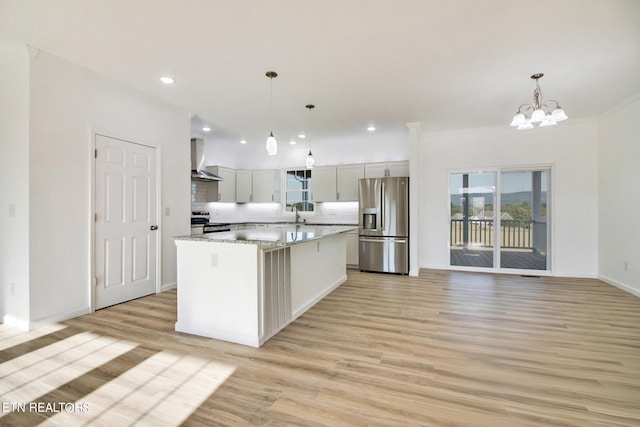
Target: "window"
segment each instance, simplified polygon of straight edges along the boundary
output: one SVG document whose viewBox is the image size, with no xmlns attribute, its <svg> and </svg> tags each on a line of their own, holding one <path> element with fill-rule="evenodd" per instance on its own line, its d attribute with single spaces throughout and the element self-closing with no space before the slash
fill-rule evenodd
<svg viewBox="0 0 640 427">
<path fill-rule="evenodd" d="M 312 201 L 312 179 L 311 170 L 286 170 L 286 187 L 285 195 L 286 211 L 293 211 L 294 207 L 301 212 L 309 212 L 314 211 L 314 205 Z"/>
</svg>

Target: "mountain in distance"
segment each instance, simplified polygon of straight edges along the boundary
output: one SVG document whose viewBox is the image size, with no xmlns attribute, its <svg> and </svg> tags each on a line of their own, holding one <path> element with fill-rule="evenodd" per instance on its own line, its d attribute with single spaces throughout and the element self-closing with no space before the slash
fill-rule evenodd
<svg viewBox="0 0 640 427">
<path fill-rule="evenodd" d="M 518 204 L 524 202 L 532 202 L 532 191 L 521 191 L 519 192 L 507 193 L 501 195 L 501 203 L 504 205 Z M 493 205 L 493 193 L 473 193 L 469 194 L 470 201 L 475 197 L 485 197 L 485 205 Z M 461 206 L 461 199 L 464 195 L 456 194 L 451 196 L 451 202 L 455 206 Z M 542 192 L 542 199 L 543 203 L 547 203 L 547 192 Z"/>
</svg>

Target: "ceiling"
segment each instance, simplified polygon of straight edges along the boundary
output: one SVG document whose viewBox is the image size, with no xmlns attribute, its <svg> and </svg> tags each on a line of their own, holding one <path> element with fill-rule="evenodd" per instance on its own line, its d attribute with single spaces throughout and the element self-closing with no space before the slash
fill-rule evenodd
<svg viewBox="0 0 640 427">
<path fill-rule="evenodd" d="M 640 92 L 640 0 L 540 0 L 528 3 L 509 0 L 270 0 L 49 0 L 0 0 L 0 47 L 16 42 L 26 43 L 195 114 L 193 132 L 199 132 L 203 123 L 213 128 L 206 138 L 222 144 L 237 144 L 242 138 L 261 147 L 271 129 L 282 144 L 306 131 L 316 144 L 379 138 L 395 141 L 406 140 L 408 122 L 421 121 L 423 132 L 507 125 L 519 104 L 531 102 L 535 83 L 528 77 L 541 71 L 545 76 L 540 82 L 544 99 L 557 99 L 571 119 L 594 118 Z M 159 81 L 161 75 L 172 75 L 176 82 L 169 87 Z M 264 74 L 271 69 L 280 75 L 271 82 Z M 317 106 L 311 113 L 304 106 L 310 102 Z M 369 124 L 375 125 L 376 132 L 366 132 Z"/>
</svg>

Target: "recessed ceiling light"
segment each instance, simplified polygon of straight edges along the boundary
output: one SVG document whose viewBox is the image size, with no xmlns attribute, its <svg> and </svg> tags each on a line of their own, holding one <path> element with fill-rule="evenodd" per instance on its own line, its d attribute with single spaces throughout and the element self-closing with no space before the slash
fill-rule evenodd
<svg viewBox="0 0 640 427">
<path fill-rule="evenodd" d="M 305 139 L 306 137 L 306 135 L 301 133 L 300 135 L 299 133 L 298 137 L 301 139 Z"/>
<path fill-rule="evenodd" d="M 174 83 L 174 79 L 168 76 L 163 76 L 159 79 L 164 83 L 168 85 Z"/>
<path fill-rule="evenodd" d="M 202 126 L 202 130 L 205 132 L 210 132 L 211 130 L 212 129 L 208 126 L 204 126 L 203 128 Z"/>
<path fill-rule="evenodd" d="M 376 129 L 375 126 L 371 125 L 367 127 L 367 130 L 370 132 L 376 131 L 374 130 Z"/>
<path fill-rule="evenodd" d="M 241 144 L 245 144 L 248 142 L 245 140 L 241 140 L 240 142 Z"/>
<path fill-rule="evenodd" d="M 295 140 L 291 140 L 290 143 L 290 145 L 295 145 L 296 143 L 296 141 Z"/>
</svg>

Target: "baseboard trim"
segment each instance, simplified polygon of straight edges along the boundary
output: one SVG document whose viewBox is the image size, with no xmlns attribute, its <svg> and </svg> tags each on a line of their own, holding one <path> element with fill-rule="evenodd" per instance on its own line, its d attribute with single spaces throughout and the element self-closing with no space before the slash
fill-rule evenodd
<svg viewBox="0 0 640 427">
<path fill-rule="evenodd" d="M 29 324 L 28 320 L 22 319 L 17 317 L 13 315 L 4 315 L 3 318 L 3 324 L 25 331 L 29 331 Z"/>
<path fill-rule="evenodd" d="M 338 287 L 347 280 L 346 274 L 336 281 L 336 282 L 316 296 L 311 300 L 306 303 L 294 312 L 293 311 L 291 321 L 293 321 L 321 300 Z"/>
<path fill-rule="evenodd" d="M 91 313 L 91 307 L 85 307 L 80 309 L 61 313 L 33 320 L 29 322 L 29 330 L 40 328 L 40 327 L 52 324 Z"/>
<path fill-rule="evenodd" d="M 214 329 L 204 329 L 186 324 L 179 321 L 175 323 L 175 330 L 179 332 L 211 338 L 234 343 L 241 344 L 253 347 L 261 347 L 260 337 L 256 336 Z"/>
<path fill-rule="evenodd" d="M 640 298 L 640 290 L 632 287 L 616 280 L 606 276 L 600 275 L 598 279 L 608 284 L 618 288 L 635 296 Z"/>
<path fill-rule="evenodd" d="M 177 282 L 172 282 L 174 283 L 170 283 L 161 285 L 161 289 L 160 292 L 163 292 L 175 289 L 177 289 Z"/>
</svg>

